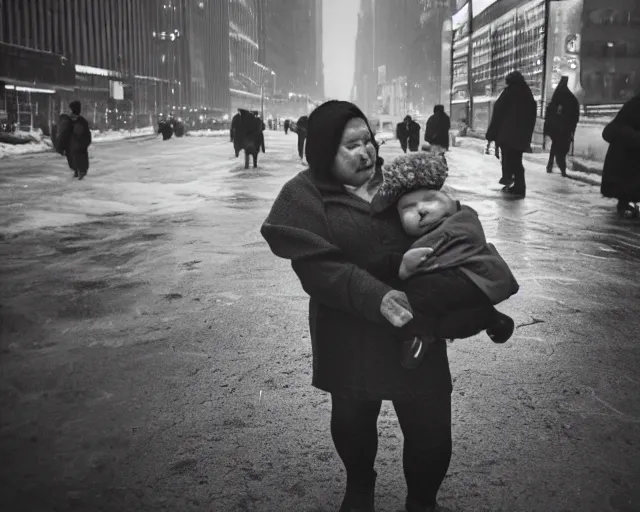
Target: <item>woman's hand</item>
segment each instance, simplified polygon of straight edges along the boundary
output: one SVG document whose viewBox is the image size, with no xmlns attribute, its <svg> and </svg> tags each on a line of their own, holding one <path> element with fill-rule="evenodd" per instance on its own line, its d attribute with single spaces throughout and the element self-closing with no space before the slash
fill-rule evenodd
<svg viewBox="0 0 640 512">
<path fill-rule="evenodd" d="M 415 248 L 408 250 L 404 255 L 400 267 L 398 275 L 400 279 L 404 280 L 413 275 L 420 266 L 434 253 L 434 249 L 430 248 Z"/>
<path fill-rule="evenodd" d="M 381 302 L 380 309 L 381 314 L 394 326 L 400 328 L 407 324 L 413 317 L 410 305 L 407 297 L 405 293 L 397 290 L 391 290 L 385 294 Z"/>
</svg>

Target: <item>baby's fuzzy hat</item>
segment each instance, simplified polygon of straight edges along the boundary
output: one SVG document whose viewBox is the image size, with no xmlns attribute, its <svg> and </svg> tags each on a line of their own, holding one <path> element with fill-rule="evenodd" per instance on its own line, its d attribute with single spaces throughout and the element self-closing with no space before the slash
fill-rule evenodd
<svg viewBox="0 0 640 512">
<path fill-rule="evenodd" d="M 397 158 L 390 163 L 383 166 L 382 171 L 383 182 L 371 204 L 372 213 L 377 213 L 394 204 L 404 194 L 416 189 L 441 190 L 448 175 L 448 166 L 444 154 L 437 152 L 429 152 L 422 151 L 408 153 Z"/>
</svg>

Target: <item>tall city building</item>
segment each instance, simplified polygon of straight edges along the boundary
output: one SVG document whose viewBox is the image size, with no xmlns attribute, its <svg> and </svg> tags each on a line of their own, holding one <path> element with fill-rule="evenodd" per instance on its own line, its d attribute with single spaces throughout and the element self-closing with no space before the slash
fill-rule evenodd
<svg viewBox="0 0 640 512">
<path fill-rule="evenodd" d="M 262 16 L 263 0 L 229 0 L 229 70 L 231 89 L 259 94 L 264 71 L 255 62 L 262 63 L 264 53 L 261 49 L 262 30 Z"/>
<path fill-rule="evenodd" d="M 151 10 L 147 23 L 154 24 L 151 33 L 154 50 L 156 76 L 168 81 L 170 86 L 169 97 L 173 109 L 205 108 L 226 113 L 229 107 L 229 54 L 230 40 L 228 28 L 230 8 L 230 4 L 224 1 L 212 0 L 145 0 Z"/>
<path fill-rule="evenodd" d="M 361 0 L 356 39 L 355 66 L 353 93 L 354 100 L 369 113 L 399 116 L 409 113 L 424 113 L 437 103 L 439 98 L 441 41 L 439 28 L 444 18 L 439 12 L 448 12 L 439 0 L 397 0 L 393 2 L 370 0 Z"/>
<path fill-rule="evenodd" d="M 322 18 L 322 0 L 310 0 L 302 2 L 294 0 L 265 0 L 265 34 L 266 42 L 265 59 L 266 65 L 276 73 L 277 83 L 277 92 L 284 97 L 290 93 L 308 95 L 317 100 L 324 99 L 324 72 L 322 48 L 323 33 Z"/>
<path fill-rule="evenodd" d="M 52 118 L 73 98 L 82 100 L 89 121 L 99 124 L 124 111 L 148 117 L 150 113 L 177 109 L 204 108 L 229 113 L 229 0 L 207 0 L 6 0 L 0 0 L 0 101 L 0 123 L 11 114 L 14 118 L 24 115 Z M 14 121 L 24 125 L 22 118 Z"/>
</svg>

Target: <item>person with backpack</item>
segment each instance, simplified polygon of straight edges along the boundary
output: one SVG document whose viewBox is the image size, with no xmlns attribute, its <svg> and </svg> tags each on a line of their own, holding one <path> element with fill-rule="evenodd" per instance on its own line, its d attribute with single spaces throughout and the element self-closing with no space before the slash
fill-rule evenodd
<svg viewBox="0 0 640 512">
<path fill-rule="evenodd" d="M 87 173 L 89 168 L 88 148 L 92 141 L 91 133 L 88 122 L 81 114 L 81 103 L 76 100 L 69 104 L 70 113 L 65 113 L 60 116 L 58 124 L 57 135 L 55 146 L 56 151 L 62 155 L 66 156 L 69 167 L 74 171 L 74 177 L 82 180 Z"/>
</svg>

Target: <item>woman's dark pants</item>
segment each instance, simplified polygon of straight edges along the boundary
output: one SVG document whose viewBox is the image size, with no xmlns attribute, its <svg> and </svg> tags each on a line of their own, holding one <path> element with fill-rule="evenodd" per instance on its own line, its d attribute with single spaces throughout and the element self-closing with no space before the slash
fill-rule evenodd
<svg viewBox="0 0 640 512">
<path fill-rule="evenodd" d="M 512 191 L 525 194 L 526 190 L 525 175 L 524 177 L 525 170 L 522 162 L 523 152 L 521 151 L 505 148 L 501 148 L 502 152 L 502 176 L 505 181 L 513 181 Z"/>
<path fill-rule="evenodd" d="M 563 152 L 558 150 L 557 143 L 556 145 L 553 141 L 550 150 L 548 163 L 547 168 L 548 173 L 553 169 L 554 161 L 557 163 L 563 175 L 566 173 L 567 164 L 566 163 L 567 152 Z"/>
<path fill-rule="evenodd" d="M 410 501 L 423 506 L 435 506 L 437 493 L 449 467 L 452 451 L 451 414 L 451 394 L 445 393 L 427 399 L 404 401 L 394 401 L 393 403 L 404 438 L 403 459 L 404 472 Z M 356 492 L 374 488 L 376 476 L 374 466 L 378 445 L 377 419 L 380 411 L 382 402 L 378 400 L 372 401 L 348 399 L 332 395 L 331 433 L 336 449 L 346 468 L 347 474 L 347 491 Z"/>
</svg>

